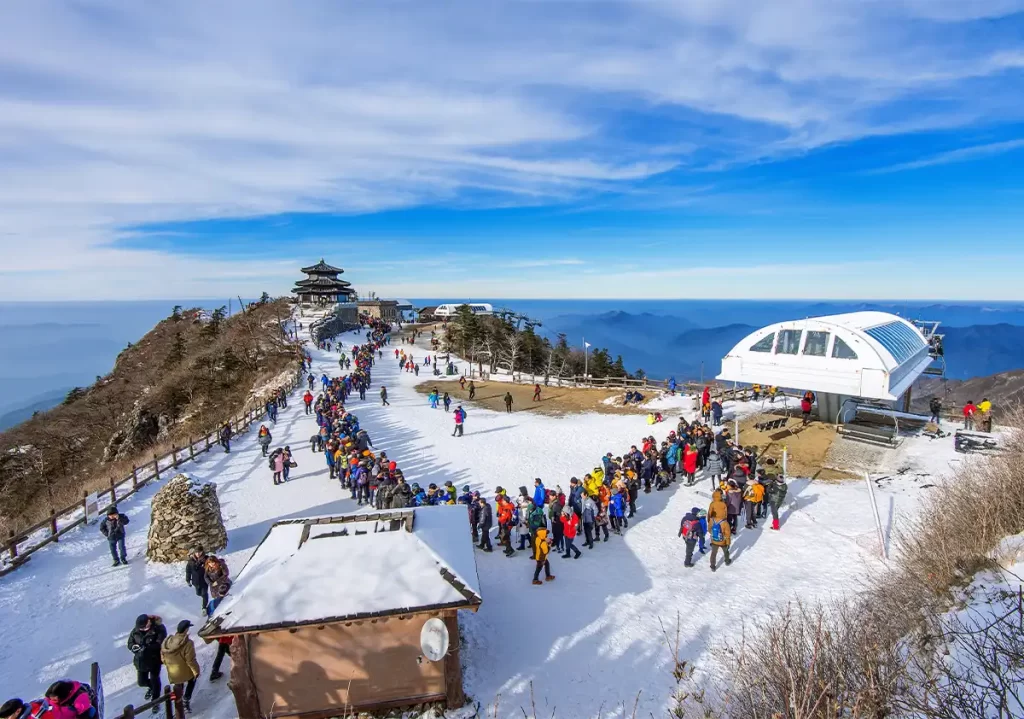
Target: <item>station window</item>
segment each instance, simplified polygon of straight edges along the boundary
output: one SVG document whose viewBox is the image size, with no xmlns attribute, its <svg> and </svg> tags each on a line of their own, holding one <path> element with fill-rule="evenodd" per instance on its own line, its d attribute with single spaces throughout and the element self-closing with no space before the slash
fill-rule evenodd
<svg viewBox="0 0 1024 719">
<path fill-rule="evenodd" d="M 798 353 L 802 334 L 802 330 L 782 330 L 779 334 L 779 339 L 776 353 L 794 355 Z"/>
<path fill-rule="evenodd" d="M 808 331 L 803 353 L 804 355 L 822 357 L 826 356 L 826 352 L 830 335 L 828 332 L 816 331 Z"/>
<path fill-rule="evenodd" d="M 760 340 L 750 347 L 750 352 L 771 352 L 773 347 L 775 337 L 775 333 L 771 333 Z"/>
<path fill-rule="evenodd" d="M 857 355 L 842 338 L 836 337 L 832 353 L 832 358 L 849 359 L 858 359 Z"/>
</svg>

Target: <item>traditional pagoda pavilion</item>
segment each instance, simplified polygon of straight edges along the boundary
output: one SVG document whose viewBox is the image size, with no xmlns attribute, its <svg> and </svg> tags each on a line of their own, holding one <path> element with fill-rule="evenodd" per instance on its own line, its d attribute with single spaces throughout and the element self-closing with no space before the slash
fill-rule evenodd
<svg viewBox="0 0 1024 719">
<path fill-rule="evenodd" d="M 303 303 L 320 304 L 328 304 L 348 302 L 354 299 L 356 294 L 350 283 L 339 279 L 338 275 L 343 273 L 343 269 L 327 265 L 322 258 L 317 264 L 300 269 L 308 278 L 298 281 L 292 292 L 298 295 L 299 301 Z"/>
</svg>

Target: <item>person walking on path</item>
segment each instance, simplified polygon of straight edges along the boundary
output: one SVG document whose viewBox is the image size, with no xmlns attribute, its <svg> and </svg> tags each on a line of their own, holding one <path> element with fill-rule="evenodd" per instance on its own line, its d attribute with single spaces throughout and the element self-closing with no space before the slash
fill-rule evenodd
<svg viewBox="0 0 1024 719">
<path fill-rule="evenodd" d="M 471 380 L 469 383 L 469 400 L 475 400 L 476 388 L 474 382 Z"/>
<path fill-rule="evenodd" d="M 309 416 L 312 412 L 312 405 L 314 397 L 311 391 L 307 390 L 303 396 L 303 400 L 305 407 L 305 414 Z"/>
<path fill-rule="evenodd" d="M 146 688 L 145 702 L 160 696 L 162 685 L 160 674 L 162 665 L 161 656 L 161 646 L 167 635 L 167 631 L 160 617 L 156 615 L 141 614 L 136 619 L 134 629 L 129 633 L 126 645 L 133 655 L 133 663 L 137 673 L 137 685 Z M 159 704 L 154 707 L 154 714 L 159 708 Z"/>
<path fill-rule="evenodd" d="M 698 507 L 693 507 L 683 518 L 681 522 L 679 534 L 685 541 L 686 550 L 684 566 L 688 568 L 694 566 L 693 559 L 693 553 L 701 535 L 701 526 L 700 519 L 698 515 L 699 511 Z"/>
<path fill-rule="evenodd" d="M 225 453 L 231 453 L 230 444 L 233 433 L 230 422 L 226 422 L 223 426 L 220 432 L 220 438 L 219 442 L 223 448 Z"/>
<path fill-rule="evenodd" d="M 545 580 L 549 582 L 554 580 L 555 576 L 551 573 L 549 561 L 549 543 L 547 537 L 547 529 L 541 528 L 536 530 L 534 545 L 534 558 L 536 562 L 536 566 L 532 583 L 535 585 L 541 585 L 542 583 L 539 578 L 542 570 L 545 572 Z"/>
<path fill-rule="evenodd" d="M 535 384 L 534 388 L 533 397 L 533 402 L 537 402 L 541 401 L 541 388 L 539 384 Z"/>
<path fill-rule="evenodd" d="M 223 676 L 220 670 L 224 657 L 229 656 L 231 644 L 233 640 L 233 636 L 223 636 L 217 638 L 218 646 L 217 652 L 213 662 L 209 679 L 212 682 L 216 681 Z M 204 640 L 208 643 L 211 640 Z"/>
<path fill-rule="evenodd" d="M 449 412 L 452 400 L 448 392 L 445 392 L 443 396 L 443 403 L 445 412 Z"/>
<path fill-rule="evenodd" d="M 973 401 L 974 400 L 969 400 L 964 406 L 962 411 L 964 419 L 964 429 L 970 430 L 974 430 L 974 421 L 977 408 Z"/>
<path fill-rule="evenodd" d="M 106 518 L 100 523 L 100 531 L 106 537 L 113 560 L 113 567 L 128 563 L 126 555 L 125 538 L 126 534 L 125 527 L 130 521 L 128 517 L 120 513 L 115 505 L 108 509 Z"/>
<path fill-rule="evenodd" d="M 386 387 L 382 385 L 380 391 L 380 397 L 382 402 L 382 406 L 389 406 L 388 395 Z"/>
<path fill-rule="evenodd" d="M 209 602 L 209 587 L 205 573 L 205 564 L 207 556 L 204 550 L 200 547 L 190 548 L 185 570 L 185 576 L 187 585 L 194 588 L 196 595 L 201 598 L 203 615 L 206 615 Z"/>
<path fill-rule="evenodd" d="M 272 435 L 269 430 L 265 425 L 261 425 L 257 436 L 257 440 L 261 448 L 262 456 L 268 456 L 269 446 L 272 441 Z"/>
<path fill-rule="evenodd" d="M 512 412 L 513 398 L 511 392 L 507 392 L 504 398 L 504 402 L 506 409 L 507 414 Z"/>
<path fill-rule="evenodd" d="M 185 711 L 191 713 L 191 699 L 201 670 L 196 659 L 196 652 L 193 640 L 188 636 L 188 631 L 192 624 L 189 620 L 183 620 L 178 623 L 176 633 L 163 641 L 160 652 L 161 660 L 167 669 L 168 683 L 172 685 L 172 690 L 174 694 L 181 697 Z"/>
<path fill-rule="evenodd" d="M 462 437 L 464 433 L 464 424 L 466 416 L 466 412 L 460 404 L 455 411 L 454 415 L 455 423 L 455 427 L 452 436 L 457 436 Z"/>
<path fill-rule="evenodd" d="M 937 427 L 941 425 L 942 400 L 937 396 L 933 396 L 930 400 L 929 405 L 930 417 L 930 421 L 936 424 Z"/>
<path fill-rule="evenodd" d="M 731 543 L 731 530 L 728 522 L 720 519 L 710 524 L 712 547 L 710 557 L 710 567 L 712 571 L 717 571 L 716 562 L 718 550 L 721 549 L 724 554 L 724 561 L 725 565 L 731 565 L 731 560 L 729 550 Z"/>
</svg>

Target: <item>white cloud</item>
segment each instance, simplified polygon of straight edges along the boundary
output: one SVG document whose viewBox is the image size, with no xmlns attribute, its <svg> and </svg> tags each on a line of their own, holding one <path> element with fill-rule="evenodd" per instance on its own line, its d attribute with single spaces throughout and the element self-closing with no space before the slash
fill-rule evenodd
<svg viewBox="0 0 1024 719">
<path fill-rule="evenodd" d="M 4 259 L 0 299 L 31 292 L 35 272 L 51 272 L 53 282 L 83 296 L 205 296 L 236 269 L 255 283 L 276 281 L 278 269 L 254 260 L 200 259 L 110 246 L 129 227 L 142 223 L 308 211 L 366 212 L 431 203 L 468 204 L 478 192 L 494 204 L 566 202 L 631 190 L 638 182 L 682 166 L 700 168 L 691 155 L 705 152 L 704 168 L 787 155 L 870 135 L 953 127 L 991 119 L 1011 121 L 1022 117 L 1024 98 L 1008 92 L 1024 63 L 1012 35 L 978 38 L 977 19 L 997 20 L 1024 7 L 1012 0 L 786 0 L 757 6 L 743 0 L 652 0 L 648 2 L 350 3 L 269 1 L 163 4 L 123 0 L 80 3 L 39 0 L 0 4 L 0 251 Z M 663 130 L 655 140 L 620 122 L 623 111 L 649 119 Z M 902 102 L 898 119 L 886 110 Z M 683 130 L 664 132 L 675 121 Z"/>
<path fill-rule="evenodd" d="M 1024 139 L 1019 139 L 971 146 L 940 153 L 918 160 L 891 165 L 867 171 L 862 174 L 884 174 L 967 161 L 983 157 L 1007 153 L 1024 148 Z"/>
</svg>

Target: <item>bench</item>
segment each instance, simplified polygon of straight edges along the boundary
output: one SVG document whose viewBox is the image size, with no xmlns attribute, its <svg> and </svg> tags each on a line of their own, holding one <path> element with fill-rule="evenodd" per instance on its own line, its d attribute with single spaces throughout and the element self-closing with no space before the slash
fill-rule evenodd
<svg viewBox="0 0 1024 719">
<path fill-rule="evenodd" d="M 777 430 L 785 427 L 788 421 L 788 416 L 779 418 L 755 424 L 754 427 L 756 430 L 764 432 Z"/>
<path fill-rule="evenodd" d="M 868 443 L 892 447 L 897 446 L 897 431 L 895 426 L 890 426 L 860 423 L 846 423 L 838 426 L 838 432 L 843 436 L 851 439 Z"/>
</svg>

